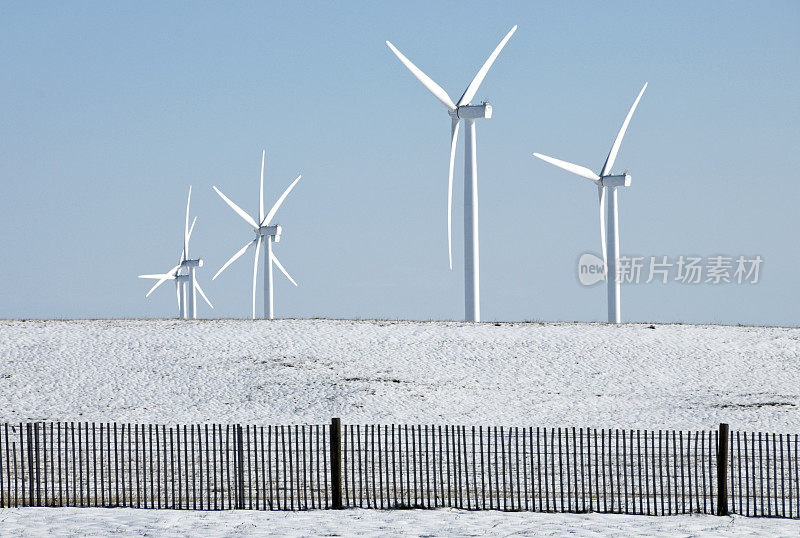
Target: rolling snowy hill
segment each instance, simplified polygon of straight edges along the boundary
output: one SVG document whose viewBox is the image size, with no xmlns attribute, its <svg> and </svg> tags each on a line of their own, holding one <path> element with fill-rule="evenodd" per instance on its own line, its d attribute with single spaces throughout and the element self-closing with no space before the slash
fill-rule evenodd
<svg viewBox="0 0 800 538">
<path fill-rule="evenodd" d="M 734 429 L 785 432 L 800 431 L 800 329 L 677 325 L 622 325 L 554 323 L 469 324 L 453 322 L 311 320 L 248 321 L 100 320 L 92 321 L 0 321 L 0 421 L 65 420 L 165 422 L 316 423 L 338 415 L 346 422 L 494 424 L 692 429 L 713 428 L 724 420 Z"/>
</svg>

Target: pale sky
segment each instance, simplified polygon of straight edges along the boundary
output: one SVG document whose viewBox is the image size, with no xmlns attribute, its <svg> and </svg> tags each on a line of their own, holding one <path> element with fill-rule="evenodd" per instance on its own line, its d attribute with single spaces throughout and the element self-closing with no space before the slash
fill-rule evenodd
<svg viewBox="0 0 800 538">
<path fill-rule="evenodd" d="M 249 317 L 253 253 L 241 258 L 213 283 L 210 277 L 253 233 L 210 189 L 214 184 L 245 209 L 256 214 L 261 150 L 267 148 L 266 187 L 268 207 L 299 172 L 304 177 L 276 215 L 285 232 L 274 251 L 300 284 L 298 289 L 276 274 L 275 307 L 277 317 L 457 319 L 463 318 L 463 143 L 457 155 L 454 196 L 454 269 L 447 264 L 446 208 L 449 122 L 445 109 L 412 76 L 385 46 L 387 38 L 456 100 L 497 43 L 514 23 L 520 26 L 485 79 L 475 100 L 490 99 L 494 117 L 477 122 L 480 213 L 482 312 L 484 320 L 605 320 L 605 287 L 583 288 L 577 278 L 577 259 L 583 252 L 600 252 L 597 194 L 591 183 L 534 159 L 534 150 L 599 170 L 630 104 L 645 81 L 650 83 L 628 130 L 614 170 L 631 172 L 632 184 L 619 195 L 621 254 L 631 256 L 763 257 L 758 284 L 641 284 L 622 287 L 622 320 L 798 325 L 798 148 L 800 144 L 800 31 L 800 5 L 796 2 L 574 2 L 234 2 L 3 2 L 0 6 L 0 245 L 0 317 L 173 317 L 177 312 L 170 284 L 144 299 L 149 284 L 135 275 L 169 270 L 180 254 L 186 192 L 193 185 L 192 214 L 198 217 L 191 250 L 206 260 L 198 278 L 217 309 L 198 306 L 200 317 Z"/>
</svg>

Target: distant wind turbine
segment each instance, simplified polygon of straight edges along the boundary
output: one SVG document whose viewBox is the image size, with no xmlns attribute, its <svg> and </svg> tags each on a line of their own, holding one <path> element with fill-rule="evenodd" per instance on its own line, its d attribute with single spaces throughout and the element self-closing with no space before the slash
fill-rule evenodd
<svg viewBox="0 0 800 538">
<path fill-rule="evenodd" d="M 454 161 L 459 128 L 462 119 L 465 123 L 464 213 L 465 285 L 465 320 L 470 321 L 480 321 L 479 250 L 476 133 L 475 119 L 491 118 L 492 108 L 488 101 L 476 106 L 470 104 L 483 80 L 500 52 L 517 29 L 516 24 L 506 35 L 490 55 L 468 86 L 457 103 L 453 102 L 449 95 L 441 87 L 418 68 L 391 43 L 386 41 L 389 48 L 410 71 L 447 109 L 451 119 L 450 156 L 448 186 L 448 200 L 447 219 L 449 262 L 452 270 L 452 192 Z"/>
<path fill-rule="evenodd" d="M 259 254 L 263 243 L 264 247 L 263 263 L 264 267 L 264 314 L 266 318 L 273 319 L 274 315 L 273 300 L 273 263 L 297 287 L 297 282 L 292 278 L 272 251 L 272 242 L 279 242 L 282 228 L 279 224 L 270 224 L 278 209 L 301 178 L 300 174 L 281 195 L 266 215 L 264 211 L 264 171 L 265 149 L 262 154 L 260 186 L 259 195 L 259 217 L 257 221 L 227 197 L 215 185 L 213 188 L 226 204 L 251 226 L 256 236 L 246 244 L 229 259 L 212 278 L 213 281 L 231 264 L 245 253 L 252 245 L 256 246 L 253 269 L 252 302 L 252 318 L 256 319 L 256 290 Z"/>
<path fill-rule="evenodd" d="M 536 153 L 535 156 L 549 163 L 575 174 L 593 181 L 597 186 L 600 208 L 600 226 L 602 255 L 606 269 L 608 318 L 608 323 L 620 323 L 621 319 L 620 308 L 620 283 L 617 277 L 619 254 L 618 212 L 617 187 L 630 186 L 631 182 L 631 177 L 627 172 L 617 175 L 611 173 L 615 161 L 622 141 L 632 117 L 647 86 L 646 82 L 629 111 L 615 139 L 599 175 L 585 167 Z M 606 205 L 606 197 L 610 199 Z"/>
<path fill-rule="evenodd" d="M 197 218 L 193 219 L 191 226 L 189 226 L 189 211 L 191 196 L 191 187 L 190 185 L 186 209 L 183 246 L 178 264 L 166 273 L 158 274 L 139 275 L 139 278 L 157 280 L 156 284 L 147 292 L 146 298 L 157 288 L 167 280 L 174 280 L 176 285 L 176 292 L 180 318 L 187 319 L 196 319 L 196 292 L 198 292 L 213 310 L 213 306 L 205 294 L 197 281 L 195 272 L 197 268 L 203 266 L 203 260 L 199 258 L 195 259 L 188 259 L 189 243 Z"/>
</svg>

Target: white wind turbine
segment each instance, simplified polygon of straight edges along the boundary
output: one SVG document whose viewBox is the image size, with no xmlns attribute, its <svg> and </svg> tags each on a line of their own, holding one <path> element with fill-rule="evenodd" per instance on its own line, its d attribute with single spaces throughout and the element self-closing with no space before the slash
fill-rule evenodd
<svg viewBox="0 0 800 538">
<path fill-rule="evenodd" d="M 465 289 L 465 317 L 467 321 L 480 321 L 479 252 L 476 132 L 475 119 L 491 118 L 492 108 L 488 101 L 476 106 L 470 104 L 488 71 L 507 42 L 517 29 L 516 24 L 506 35 L 490 55 L 468 86 L 457 103 L 454 103 L 447 93 L 435 82 L 419 69 L 388 41 L 387 45 L 398 58 L 425 87 L 446 107 L 451 118 L 450 160 L 449 164 L 447 220 L 449 261 L 452 270 L 452 192 L 454 161 L 459 128 L 462 119 L 465 123 L 464 211 Z"/>
<path fill-rule="evenodd" d="M 602 255 L 606 270 L 608 318 L 608 323 L 620 323 L 621 319 L 620 308 L 620 283 L 617 277 L 619 252 L 618 212 L 617 187 L 630 186 L 631 176 L 626 172 L 614 176 L 611 172 L 622 141 L 632 117 L 647 86 L 646 82 L 629 111 L 615 139 L 599 175 L 588 168 L 536 153 L 533 154 L 542 160 L 594 182 L 597 186 L 600 206 L 600 226 Z"/>
<path fill-rule="evenodd" d="M 264 171 L 265 149 L 262 153 L 261 174 L 259 196 L 259 217 L 258 222 L 228 198 L 215 185 L 213 188 L 226 204 L 230 207 L 253 228 L 256 237 L 234 254 L 219 270 L 212 278 L 213 281 L 232 263 L 246 252 L 252 245 L 256 247 L 253 270 L 252 301 L 252 318 L 256 319 L 256 290 L 259 254 L 263 242 L 264 246 L 263 262 L 264 266 L 264 315 L 269 319 L 274 318 L 273 299 L 273 262 L 282 273 L 297 287 L 296 281 L 289 274 L 272 251 L 272 242 L 279 242 L 282 228 L 279 224 L 270 224 L 276 212 L 291 191 L 301 178 L 301 174 L 291 183 L 278 199 L 266 215 L 264 211 Z"/>
<path fill-rule="evenodd" d="M 189 226 L 189 211 L 191 195 L 191 187 L 190 185 L 186 209 L 183 248 L 177 265 L 164 274 L 157 274 L 139 275 L 140 278 L 157 280 L 156 284 L 147 292 L 146 298 L 157 288 L 167 280 L 174 280 L 176 285 L 176 292 L 179 310 L 179 317 L 185 319 L 196 319 L 196 292 L 198 292 L 213 310 L 213 306 L 205 294 L 197 281 L 195 272 L 197 267 L 203 267 L 203 259 L 189 259 L 188 255 L 189 249 L 189 243 L 197 218 L 193 219 L 191 226 Z"/>
</svg>

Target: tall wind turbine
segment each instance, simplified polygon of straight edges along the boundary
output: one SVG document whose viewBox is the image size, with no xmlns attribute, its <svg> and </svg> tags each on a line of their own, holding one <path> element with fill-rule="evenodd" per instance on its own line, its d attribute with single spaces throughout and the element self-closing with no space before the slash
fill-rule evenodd
<svg viewBox="0 0 800 538">
<path fill-rule="evenodd" d="M 480 321 L 479 252 L 477 171 L 476 129 L 475 120 L 483 118 L 491 118 L 492 108 L 488 101 L 476 106 L 470 104 L 483 80 L 502 49 L 517 29 L 516 24 L 506 35 L 490 55 L 468 86 L 456 104 L 441 87 L 418 68 L 387 40 L 387 45 L 398 58 L 425 87 L 446 107 L 451 118 L 450 155 L 449 167 L 447 220 L 449 263 L 452 271 L 452 192 L 454 161 L 459 128 L 461 120 L 465 123 L 464 211 L 465 289 L 465 320 L 470 321 Z"/>
<path fill-rule="evenodd" d="M 147 292 L 146 298 L 157 288 L 167 280 L 174 280 L 176 285 L 176 292 L 180 318 L 187 319 L 196 319 L 196 293 L 197 291 L 213 310 L 213 306 L 205 294 L 197 281 L 195 272 L 197 268 L 203 266 L 203 259 L 190 259 L 188 255 L 189 249 L 189 243 L 197 218 L 193 219 L 191 226 L 189 226 L 189 213 L 191 194 L 191 187 L 190 185 L 186 209 L 183 246 L 178 264 L 167 272 L 162 274 L 139 275 L 140 278 L 157 280 L 156 284 Z"/>
<path fill-rule="evenodd" d="M 279 224 L 271 224 L 272 220 L 282 203 L 301 178 L 301 174 L 290 184 L 267 213 L 264 212 L 264 171 L 265 149 L 262 154 L 260 186 L 259 193 L 259 217 L 257 221 L 227 197 L 215 185 L 213 188 L 226 204 L 251 226 L 256 237 L 249 241 L 226 262 L 212 278 L 213 281 L 232 263 L 246 252 L 252 245 L 256 246 L 253 269 L 252 302 L 252 318 L 256 319 L 256 290 L 259 255 L 263 243 L 264 285 L 264 314 L 266 318 L 273 319 L 274 315 L 273 300 L 273 263 L 297 287 L 296 282 L 285 269 L 273 252 L 272 247 L 273 242 L 278 243 L 283 229 Z"/>
<path fill-rule="evenodd" d="M 621 143 L 632 117 L 647 86 L 646 82 L 629 111 L 615 139 L 599 175 L 585 167 L 536 153 L 535 156 L 549 163 L 580 176 L 588 179 L 595 183 L 597 187 L 600 207 L 600 222 L 601 246 L 604 263 L 606 267 L 608 323 L 620 323 L 621 319 L 620 308 L 620 283 L 617 276 L 619 253 L 618 212 L 617 187 L 630 186 L 631 176 L 626 172 L 616 175 L 612 174 L 612 168 L 616 159 Z"/>
</svg>

